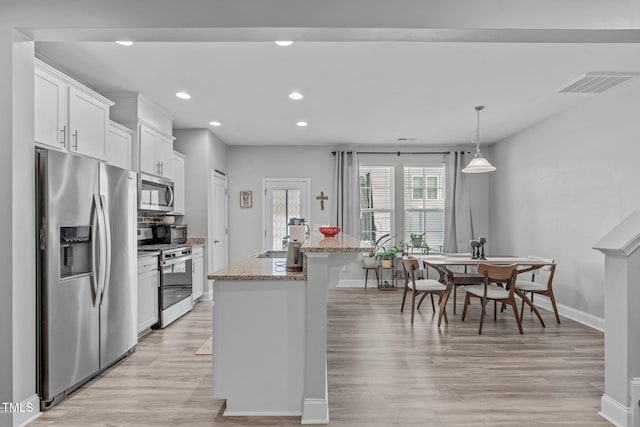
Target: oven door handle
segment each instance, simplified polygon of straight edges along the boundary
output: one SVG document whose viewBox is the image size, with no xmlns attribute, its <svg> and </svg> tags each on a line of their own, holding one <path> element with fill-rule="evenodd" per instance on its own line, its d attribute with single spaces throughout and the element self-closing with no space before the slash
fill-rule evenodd
<svg viewBox="0 0 640 427">
<path fill-rule="evenodd" d="M 186 255 L 188 256 L 184 256 L 170 259 L 162 261 L 162 266 L 165 266 L 177 264 L 183 262 L 192 260 L 192 255 Z"/>
</svg>

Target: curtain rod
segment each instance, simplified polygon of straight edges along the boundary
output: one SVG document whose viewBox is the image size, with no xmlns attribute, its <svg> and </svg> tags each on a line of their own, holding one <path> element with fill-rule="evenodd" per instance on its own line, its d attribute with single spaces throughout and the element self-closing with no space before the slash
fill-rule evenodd
<svg viewBox="0 0 640 427">
<path fill-rule="evenodd" d="M 396 154 L 397 156 L 404 155 L 430 154 L 447 155 L 451 153 L 449 151 L 445 152 L 441 151 L 438 152 L 434 151 L 410 152 L 399 151 L 395 152 L 389 152 L 367 151 L 356 151 L 357 154 L 372 154 L 376 155 L 381 154 Z M 332 151 L 331 154 L 335 156 L 338 151 Z M 354 151 L 347 151 L 346 154 L 352 154 Z M 467 152 L 468 154 L 471 152 Z"/>
</svg>

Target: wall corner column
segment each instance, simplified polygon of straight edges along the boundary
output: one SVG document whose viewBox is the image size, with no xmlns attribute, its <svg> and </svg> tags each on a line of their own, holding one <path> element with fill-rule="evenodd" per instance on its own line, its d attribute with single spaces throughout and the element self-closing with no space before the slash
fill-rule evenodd
<svg viewBox="0 0 640 427">
<path fill-rule="evenodd" d="M 640 285 L 640 227 L 640 211 L 635 211 L 599 241 L 593 248 L 605 254 L 604 296 L 605 300 L 604 307 L 605 334 L 604 338 L 605 370 L 605 389 L 601 401 L 600 415 L 614 424 L 625 427 L 634 427 L 640 425 L 638 410 L 640 395 L 640 336 L 637 327 L 640 323 Z"/>
</svg>

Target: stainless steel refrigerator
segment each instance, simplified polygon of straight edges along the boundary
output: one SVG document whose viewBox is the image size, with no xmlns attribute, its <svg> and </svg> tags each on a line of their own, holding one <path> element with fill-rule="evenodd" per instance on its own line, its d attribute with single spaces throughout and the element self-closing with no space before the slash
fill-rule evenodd
<svg viewBox="0 0 640 427">
<path fill-rule="evenodd" d="M 39 393 L 43 410 L 53 406 L 85 382 L 132 351 L 137 342 L 136 235 L 137 183 L 136 174 L 92 159 L 61 152 L 36 149 L 36 177 L 38 248 L 37 266 L 38 340 L 39 358 L 38 363 Z"/>
</svg>

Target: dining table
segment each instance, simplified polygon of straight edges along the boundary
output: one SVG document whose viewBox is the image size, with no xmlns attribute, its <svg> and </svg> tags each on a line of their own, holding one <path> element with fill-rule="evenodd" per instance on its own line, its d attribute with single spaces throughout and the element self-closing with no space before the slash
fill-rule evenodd
<svg viewBox="0 0 640 427">
<path fill-rule="evenodd" d="M 552 265 L 551 262 L 529 257 L 507 256 L 489 256 L 483 259 L 479 258 L 473 258 L 468 254 L 430 254 L 426 255 L 414 255 L 413 257 L 423 262 L 425 269 L 431 266 L 436 266 L 442 268 L 447 274 L 447 280 L 446 289 L 443 297 L 440 302 L 438 318 L 438 327 L 440 327 L 442 319 L 449 296 L 454 286 L 454 272 L 451 267 L 458 266 L 463 266 L 467 268 L 470 266 L 476 266 L 481 263 L 496 265 L 507 265 L 516 264 L 519 274 L 539 269 L 545 266 Z M 525 293 L 516 288 L 513 291 L 521 298 L 532 308 L 544 328 L 544 322 L 538 310 Z"/>
</svg>

